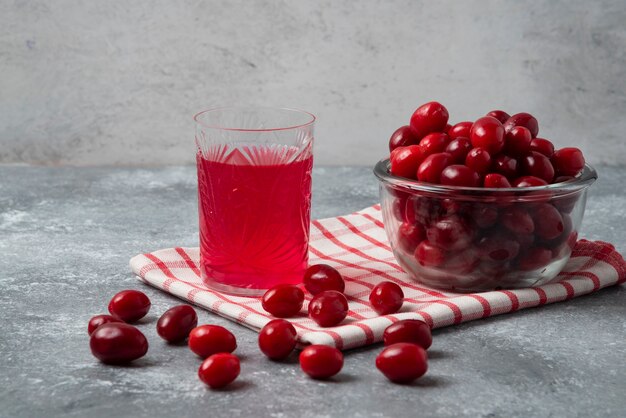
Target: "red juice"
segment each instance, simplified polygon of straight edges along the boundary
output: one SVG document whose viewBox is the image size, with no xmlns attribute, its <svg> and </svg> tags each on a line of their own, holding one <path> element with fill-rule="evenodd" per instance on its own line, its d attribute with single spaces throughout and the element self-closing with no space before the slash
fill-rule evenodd
<svg viewBox="0 0 626 418">
<path fill-rule="evenodd" d="M 253 289 L 267 289 L 279 283 L 300 284 L 307 265 L 310 212 L 312 155 L 287 163 L 290 150 L 285 148 L 254 149 L 246 148 L 242 151 L 235 150 L 226 158 L 219 162 L 206 159 L 199 151 L 197 155 L 201 272 L 206 283 L 219 289 L 226 290 L 230 287 Z"/>
</svg>

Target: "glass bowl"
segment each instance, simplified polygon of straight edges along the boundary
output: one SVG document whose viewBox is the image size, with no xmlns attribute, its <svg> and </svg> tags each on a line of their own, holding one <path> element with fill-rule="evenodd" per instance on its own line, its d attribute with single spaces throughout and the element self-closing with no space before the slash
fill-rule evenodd
<svg viewBox="0 0 626 418">
<path fill-rule="evenodd" d="M 430 287 L 459 292 L 468 292 L 510 288 L 523 288 L 541 285 L 553 279 L 567 263 L 577 239 L 585 208 L 587 189 L 597 178 L 596 171 L 588 164 L 576 178 L 565 182 L 538 187 L 518 188 L 475 188 L 434 185 L 391 175 L 389 158 L 376 163 L 374 173 L 380 181 L 380 196 L 385 230 L 395 257 L 400 265 L 414 280 Z"/>
</svg>

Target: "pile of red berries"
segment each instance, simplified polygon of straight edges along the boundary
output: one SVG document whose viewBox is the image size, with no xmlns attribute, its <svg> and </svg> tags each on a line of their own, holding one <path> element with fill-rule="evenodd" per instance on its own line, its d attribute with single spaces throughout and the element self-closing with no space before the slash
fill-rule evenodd
<svg viewBox="0 0 626 418">
<path fill-rule="evenodd" d="M 576 148 L 563 148 L 556 151 L 549 140 L 537 137 L 539 127 L 537 119 L 528 113 L 519 113 L 512 116 L 501 110 L 494 110 L 473 122 L 465 121 L 452 125 L 448 124 L 449 113 L 441 103 L 431 102 L 419 107 L 413 114 L 408 125 L 398 128 L 389 139 L 391 174 L 428 183 L 452 186 L 500 188 L 507 187 L 533 187 L 570 180 L 580 173 L 584 167 L 585 162 L 582 152 Z"/>
<path fill-rule="evenodd" d="M 157 321 L 157 334 L 171 344 L 188 340 L 189 350 L 204 359 L 198 370 L 199 379 L 212 388 L 220 388 L 229 384 L 237 378 L 240 372 L 240 362 L 238 357 L 232 353 L 237 347 L 236 337 L 224 327 L 209 324 L 197 326 L 198 318 L 194 309 L 188 305 L 180 305 L 167 310 Z M 136 322 L 147 314 L 151 306 L 150 300 L 144 293 L 134 290 L 126 290 L 114 295 L 109 304 L 110 315 L 97 315 L 89 321 L 90 348 L 94 356 L 104 363 L 115 364 L 126 363 L 142 357 L 148 352 L 148 342 L 142 331 L 127 322 Z M 407 383 L 421 377 L 427 370 L 427 350 L 432 342 L 431 329 L 426 323 L 416 320 L 402 320 L 394 323 L 385 330 L 383 338 L 386 348 L 376 357 L 376 366 L 389 380 L 399 383 Z M 297 333 L 292 323 L 282 318 L 292 317 L 299 314 L 305 299 L 304 293 L 299 287 L 291 285 L 279 285 L 267 291 L 262 300 L 262 307 L 278 319 L 270 320 L 261 330 L 258 339 L 259 350 L 271 360 L 282 360 L 289 356 L 297 346 Z M 342 322 L 348 314 L 347 298 L 344 293 L 345 283 L 340 273 L 330 265 L 318 264 L 308 268 L 304 277 L 304 288 L 314 296 L 309 302 L 309 316 L 322 327 L 335 326 Z M 300 368 L 313 379 L 327 379 L 340 372 L 344 361 L 342 352 L 333 347 L 322 345 L 310 345 L 303 349 L 299 356 Z M 381 282 L 371 290 L 370 299 L 371 306 L 380 316 L 398 312 L 402 306 L 404 299 L 403 291 L 397 284 L 390 282 Z"/>
</svg>

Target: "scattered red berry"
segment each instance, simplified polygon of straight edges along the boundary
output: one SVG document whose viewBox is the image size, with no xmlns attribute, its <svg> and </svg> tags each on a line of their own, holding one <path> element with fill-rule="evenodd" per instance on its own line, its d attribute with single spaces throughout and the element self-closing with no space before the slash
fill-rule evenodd
<svg viewBox="0 0 626 418">
<path fill-rule="evenodd" d="M 395 383 L 409 383 L 424 375 L 427 370 L 427 354 L 425 349 L 418 345 L 409 343 L 397 343 L 386 347 L 376 358 L 376 367 L 391 381 Z"/>
<path fill-rule="evenodd" d="M 192 329 L 189 335 L 188 345 L 191 351 L 204 359 L 216 353 L 232 353 L 237 347 L 235 336 L 225 328 L 217 325 L 202 325 Z"/>
<path fill-rule="evenodd" d="M 262 298 L 262 306 L 264 310 L 276 317 L 283 318 L 293 317 L 299 313 L 303 305 L 304 299 L 304 293 L 298 286 L 283 284 L 275 286 L 267 291 Z"/>
<path fill-rule="evenodd" d="M 301 369 L 312 378 L 317 379 L 327 379 L 339 373 L 343 366 L 343 354 L 337 349 L 333 347 L 322 345 L 310 345 L 301 352 L 299 358 Z"/>
<path fill-rule="evenodd" d="M 402 306 L 404 301 L 404 294 L 401 287 L 397 284 L 389 281 L 384 281 L 375 286 L 372 290 L 369 296 L 369 300 L 372 307 L 379 315 L 386 315 L 398 312 Z"/>
<path fill-rule="evenodd" d="M 111 315 L 126 322 L 134 322 L 144 317 L 150 309 L 151 303 L 148 297 L 142 292 L 135 290 L 125 290 L 116 294 L 109 303 L 108 308 Z"/>
<path fill-rule="evenodd" d="M 195 309 L 188 305 L 180 305 L 169 309 L 160 317 L 157 323 L 157 332 L 161 338 L 171 343 L 183 341 L 187 338 L 192 330 L 197 326 L 198 318 Z"/>
<path fill-rule="evenodd" d="M 297 333 L 294 327 L 290 322 L 283 319 L 276 319 L 267 323 L 260 331 L 258 339 L 259 348 L 267 357 L 273 360 L 280 360 L 288 357 L 295 347 L 297 342 Z"/>
<path fill-rule="evenodd" d="M 344 320 L 348 312 L 348 305 L 347 298 L 342 293 L 332 290 L 324 291 L 314 296 L 309 303 L 308 308 L 309 317 L 315 321 L 320 327 L 331 327 L 337 325 Z"/>
<path fill-rule="evenodd" d="M 88 324 L 88 334 L 90 335 L 101 325 L 108 323 L 123 323 L 123 321 L 110 315 L 98 315 L 91 318 Z"/>
<path fill-rule="evenodd" d="M 419 345 L 426 350 L 432 345 L 432 336 L 430 327 L 424 321 L 409 319 L 405 320 L 401 320 L 391 325 L 385 329 L 383 336 L 384 345 L 387 346 L 399 343 L 410 343 Z"/>
<path fill-rule="evenodd" d="M 313 295 L 320 293 L 327 290 L 334 290 L 343 293 L 345 289 L 345 283 L 340 273 L 334 267 L 324 264 L 317 264 L 309 267 L 305 272 L 303 280 L 303 283 L 306 290 Z"/>
<path fill-rule="evenodd" d="M 226 386 L 235 380 L 238 376 L 240 372 L 240 362 L 237 356 L 229 353 L 217 353 L 219 354 L 214 354 L 204 360 L 200 366 L 198 371 L 198 375 L 201 381 L 208 385 L 211 389 L 218 389 Z"/>
<path fill-rule="evenodd" d="M 117 364 L 126 363 L 137 359 L 145 355 L 148 349 L 148 342 L 144 335 L 134 326 L 124 323 L 116 323 L 112 322 L 101 325 L 91 334 L 90 341 L 90 348 L 93 355 L 104 363 L 111 364 Z"/>
</svg>

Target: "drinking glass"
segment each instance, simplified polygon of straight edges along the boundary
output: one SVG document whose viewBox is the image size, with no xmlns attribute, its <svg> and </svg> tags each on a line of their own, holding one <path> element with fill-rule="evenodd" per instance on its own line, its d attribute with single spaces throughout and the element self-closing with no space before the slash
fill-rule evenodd
<svg viewBox="0 0 626 418">
<path fill-rule="evenodd" d="M 311 175 L 313 160 L 313 136 L 315 116 L 307 112 L 283 108 L 247 107 L 222 107 L 201 112 L 195 115 L 196 130 L 200 247 L 200 269 L 203 280 L 209 287 L 227 293 L 246 296 L 257 296 L 275 285 L 300 283 L 307 267 L 311 193 Z"/>
</svg>

